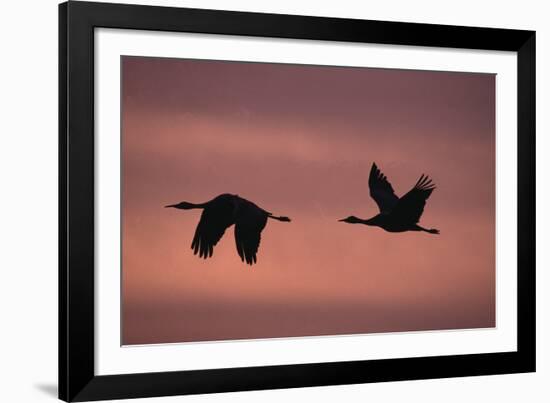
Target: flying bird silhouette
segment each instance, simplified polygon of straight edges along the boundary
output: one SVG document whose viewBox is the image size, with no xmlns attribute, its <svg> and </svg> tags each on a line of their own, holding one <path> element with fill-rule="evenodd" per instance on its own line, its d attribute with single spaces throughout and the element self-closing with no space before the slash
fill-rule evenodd
<svg viewBox="0 0 550 403">
<path fill-rule="evenodd" d="M 250 265 L 256 263 L 258 250 L 262 231 L 266 225 L 268 218 L 284 222 L 290 222 L 290 218 L 283 216 L 275 216 L 261 208 L 252 202 L 238 196 L 230 194 L 222 194 L 207 202 L 195 204 L 183 201 L 177 204 L 164 206 L 185 210 L 196 209 L 203 209 L 200 220 L 196 228 L 191 247 L 196 255 L 205 259 L 212 256 L 214 247 L 219 241 L 227 228 L 234 224 L 235 226 L 234 232 L 237 251 L 242 261 Z"/>
<path fill-rule="evenodd" d="M 380 213 L 369 219 L 361 219 L 353 215 L 338 221 L 356 224 L 363 224 L 371 226 L 377 226 L 389 232 L 422 231 L 432 234 L 439 234 L 439 230 L 435 229 L 428 229 L 421 227 L 418 223 L 424 209 L 427 200 L 436 187 L 428 177 L 423 174 L 412 189 L 406 194 L 400 198 L 396 196 L 391 184 L 377 166 L 373 162 L 369 177 L 369 182 L 370 194 L 378 206 Z"/>
</svg>

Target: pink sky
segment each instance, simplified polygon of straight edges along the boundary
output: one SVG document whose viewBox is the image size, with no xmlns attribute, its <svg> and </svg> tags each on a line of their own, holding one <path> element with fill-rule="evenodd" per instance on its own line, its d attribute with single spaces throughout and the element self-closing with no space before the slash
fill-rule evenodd
<svg viewBox="0 0 550 403">
<path fill-rule="evenodd" d="M 136 344 L 215 340 L 489 327 L 495 325 L 495 83 L 493 75 L 457 73 L 124 57 L 122 66 L 123 216 L 123 344 Z M 204 202 L 222 193 L 235 193 L 276 214 L 292 217 L 292 223 L 269 222 L 263 234 L 256 266 L 243 265 L 235 249 L 232 227 L 227 231 L 208 261 L 193 256 L 190 244 L 201 212 L 166 209 L 162 206 L 182 201 Z M 437 186 L 419 223 L 442 230 L 439 236 L 422 233 L 388 233 L 378 228 L 336 222 L 352 214 L 366 219 L 379 212 L 368 192 L 368 173 L 374 160 L 388 177 L 399 197 L 409 191 L 422 173 L 430 174 Z"/>
</svg>

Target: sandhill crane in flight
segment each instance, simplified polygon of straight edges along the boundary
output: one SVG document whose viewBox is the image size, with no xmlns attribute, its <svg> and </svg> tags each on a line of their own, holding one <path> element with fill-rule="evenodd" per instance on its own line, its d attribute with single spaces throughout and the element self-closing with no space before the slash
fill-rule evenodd
<svg viewBox="0 0 550 403">
<path fill-rule="evenodd" d="M 379 214 L 369 219 L 361 219 L 352 215 L 339 221 L 355 224 L 355 223 L 381 227 L 383 229 L 389 232 L 422 231 L 432 234 L 439 234 L 439 230 L 435 229 L 426 229 L 417 224 L 423 212 L 426 201 L 436 187 L 428 177 L 429 176 L 422 175 L 413 188 L 406 194 L 400 198 L 396 196 L 392 187 L 387 178 L 373 162 L 369 177 L 369 182 L 370 194 L 377 204 L 380 210 Z"/>
<path fill-rule="evenodd" d="M 214 247 L 222 237 L 226 229 L 234 224 L 235 226 L 234 232 L 237 251 L 242 261 L 250 265 L 256 263 L 258 250 L 262 231 L 266 225 L 268 218 L 284 222 L 290 222 L 290 218 L 283 216 L 275 216 L 249 201 L 236 195 L 228 194 L 222 194 L 207 202 L 196 204 L 183 201 L 177 204 L 164 206 L 185 210 L 194 209 L 203 209 L 200 220 L 196 228 L 191 247 L 196 255 L 205 259 L 212 256 Z"/>
</svg>

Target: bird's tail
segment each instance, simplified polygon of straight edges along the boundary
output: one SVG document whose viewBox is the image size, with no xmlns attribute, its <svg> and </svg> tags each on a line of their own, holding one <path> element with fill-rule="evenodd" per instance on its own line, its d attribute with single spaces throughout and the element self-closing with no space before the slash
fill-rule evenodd
<svg viewBox="0 0 550 403">
<path fill-rule="evenodd" d="M 280 221 L 285 222 L 289 222 L 292 220 L 288 217 L 284 216 L 275 216 L 270 213 L 268 214 L 268 218 L 271 218 Z"/>
</svg>

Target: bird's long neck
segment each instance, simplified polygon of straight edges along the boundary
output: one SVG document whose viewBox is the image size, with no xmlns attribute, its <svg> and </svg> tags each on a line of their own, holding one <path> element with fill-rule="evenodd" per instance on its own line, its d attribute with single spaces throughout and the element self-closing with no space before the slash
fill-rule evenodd
<svg viewBox="0 0 550 403">
<path fill-rule="evenodd" d="M 201 209 L 206 207 L 208 203 L 195 203 L 185 202 L 186 201 L 180 203 L 164 206 L 166 207 L 170 207 L 179 209 L 183 210 L 196 209 Z"/>
<path fill-rule="evenodd" d="M 358 219 L 358 223 L 365 225 L 371 226 L 375 226 L 379 225 L 379 221 L 378 216 L 373 217 L 368 219 Z"/>
<path fill-rule="evenodd" d="M 367 225 L 371 226 L 374 225 L 372 222 L 367 219 L 358 219 L 355 221 L 351 223 L 354 224 L 358 224 Z"/>
<path fill-rule="evenodd" d="M 194 203 L 186 202 L 186 206 L 185 209 L 202 209 L 206 207 L 207 205 L 207 203 Z"/>
</svg>

